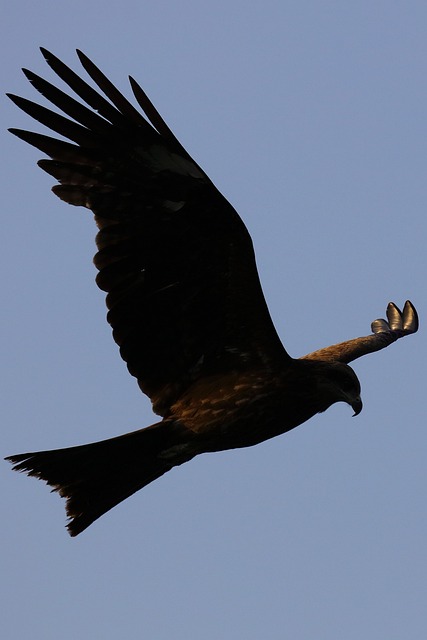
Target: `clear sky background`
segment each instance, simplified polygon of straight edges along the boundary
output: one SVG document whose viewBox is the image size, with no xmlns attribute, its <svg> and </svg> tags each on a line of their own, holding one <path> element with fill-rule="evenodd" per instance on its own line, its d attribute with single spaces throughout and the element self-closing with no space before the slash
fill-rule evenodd
<svg viewBox="0 0 427 640">
<path fill-rule="evenodd" d="M 3 12 L 1 39 L 2 90 L 38 99 L 19 69 L 24 66 L 53 79 L 37 47 L 42 44 L 78 70 L 74 48 L 82 48 L 128 96 L 127 73 L 138 79 L 182 143 L 241 214 L 253 237 L 264 289 L 275 324 L 289 352 L 295 357 L 338 341 L 369 333 L 372 319 L 383 316 L 387 302 L 412 299 L 420 311 L 421 332 L 353 364 L 362 384 L 364 410 L 356 419 L 342 403 L 288 434 L 251 449 L 202 456 L 168 474 L 116 508 L 74 540 L 65 533 L 64 502 L 42 483 L 11 472 L 8 463 L 1 463 L 0 635 L 37 640 L 116 639 L 291 640 L 421 640 L 427 636 L 426 409 L 426 237 L 427 3 L 420 1 L 196 0 L 33 2 L 17 0 Z M 94 225 L 89 212 L 64 205 L 49 192 L 53 180 L 34 165 L 41 155 L 4 131 L 9 126 L 41 129 L 4 98 L 1 110 L 1 243 L 2 305 L 1 322 L 2 455 L 72 445 L 110 437 L 153 423 L 153 413 L 120 359 L 106 323 L 103 296 L 94 283 Z"/>
</svg>

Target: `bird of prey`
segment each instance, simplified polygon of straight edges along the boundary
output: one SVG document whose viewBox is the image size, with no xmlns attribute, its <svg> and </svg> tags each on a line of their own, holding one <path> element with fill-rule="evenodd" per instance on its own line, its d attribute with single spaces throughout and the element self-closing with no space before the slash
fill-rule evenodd
<svg viewBox="0 0 427 640">
<path fill-rule="evenodd" d="M 44 480 L 67 501 L 68 531 L 74 537 L 112 507 L 165 473 L 200 454 L 254 445 L 290 430 L 337 402 L 349 403 L 356 416 L 362 409 L 359 380 L 348 363 L 418 330 L 417 311 L 408 300 L 402 311 L 393 303 L 388 304 L 387 319 L 372 322 L 372 334 L 327 347 L 294 360 L 286 351 L 274 328 L 259 281 L 251 238 L 241 218 L 182 146 L 138 84 L 130 77 L 133 94 L 142 111 L 133 106 L 83 53 L 77 52 L 82 66 L 94 84 L 89 84 L 51 53 L 41 49 L 47 63 L 77 97 L 72 97 L 29 70 L 23 72 L 34 87 L 63 114 L 18 96 L 8 95 L 20 109 L 67 140 L 17 129 L 10 131 L 48 156 L 37 164 L 59 182 L 52 190 L 62 201 L 91 209 L 98 227 L 96 256 L 97 285 L 107 293 L 108 320 L 121 355 L 161 419 L 148 427 L 104 441 L 56 450 L 8 456 L 15 469 Z"/>
</svg>

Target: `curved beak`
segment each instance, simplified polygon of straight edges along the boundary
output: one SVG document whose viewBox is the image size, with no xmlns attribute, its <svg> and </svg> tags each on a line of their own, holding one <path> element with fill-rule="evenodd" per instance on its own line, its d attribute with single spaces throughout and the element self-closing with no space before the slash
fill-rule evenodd
<svg viewBox="0 0 427 640">
<path fill-rule="evenodd" d="M 354 400 L 349 403 L 354 411 L 353 417 L 357 416 L 361 411 L 363 407 L 363 404 L 361 399 L 359 395 Z"/>
</svg>

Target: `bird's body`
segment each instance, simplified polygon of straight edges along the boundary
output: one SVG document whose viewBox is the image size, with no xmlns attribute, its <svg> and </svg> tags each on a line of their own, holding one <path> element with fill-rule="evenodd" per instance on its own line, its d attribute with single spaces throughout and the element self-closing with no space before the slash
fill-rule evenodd
<svg viewBox="0 0 427 640">
<path fill-rule="evenodd" d="M 357 414 L 361 411 L 360 383 L 348 363 L 361 355 L 375 351 L 418 329 L 416 310 L 407 302 L 402 313 L 393 303 L 388 306 L 388 321 L 374 321 L 371 335 L 337 344 L 296 359 L 289 356 L 275 331 L 260 285 L 251 238 L 240 217 L 177 140 L 138 85 L 131 79 L 134 95 L 146 115 L 145 119 L 82 53 L 79 60 L 108 101 L 49 52 L 42 50 L 49 65 L 88 106 L 82 104 L 31 72 L 24 71 L 35 88 L 69 117 L 65 117 L 18 96 L 9 96 L 25 112 L 72 142 L 14 129 L 14 134 L 46 153 L 51 159 L 38 164 L 60 182 L 52 189 L 63 201 L 92 209 L 98 228 L 95 264 L 98 269 L 97 283 L 107 294 L 108 320 L 124 361 L 162 420 L 150 427 L 106 441 L 59 450 L 9 456 L 16 468 L 43 479 L 67 499 L 70 534 L 76 535 L 113 506 L 164 473 L 202 453 L 251 446 L 292 429 L 338 401 L 348 402 Z"/>
</svg>

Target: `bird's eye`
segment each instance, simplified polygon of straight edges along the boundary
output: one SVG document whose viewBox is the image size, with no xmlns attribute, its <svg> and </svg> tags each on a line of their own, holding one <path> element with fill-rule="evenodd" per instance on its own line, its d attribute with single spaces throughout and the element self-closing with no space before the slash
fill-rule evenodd
<svg viewBox="0 0 427 640">
<path fill-rule="evenodd" d="M 348 391 L 354 388 L 354 380 L 347 376 L 341 378 L 340 384 L 341 388 L 345 391 Z"/>
<path fill-rule="evenodd" d="M 332 370 L 330 373 L 331 380 L 344 391 L 349 391 L 355 388 L 355 381 L 353 377 L 346 371 L 342 371 Z"/>
</svg>

